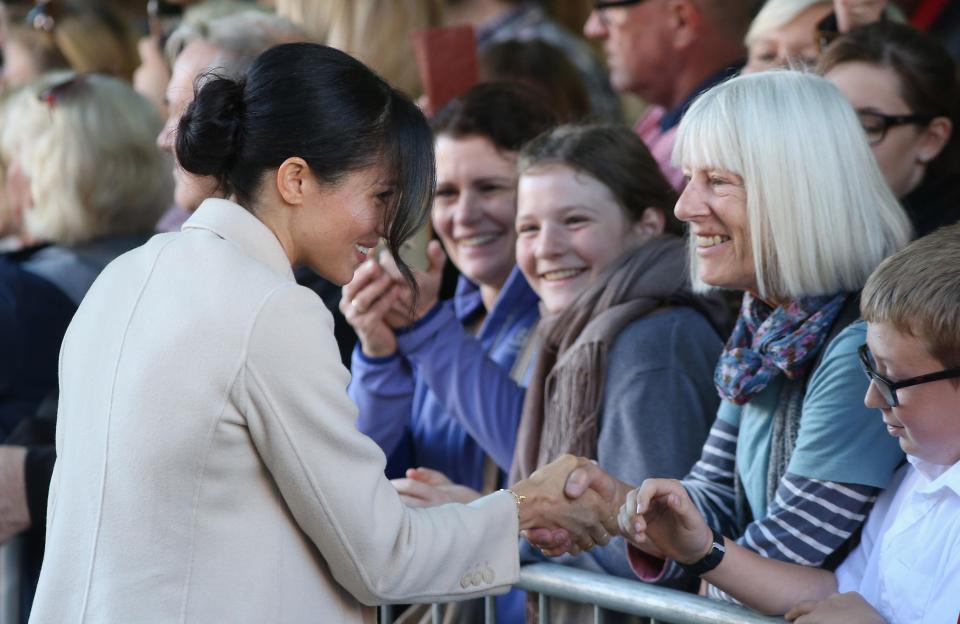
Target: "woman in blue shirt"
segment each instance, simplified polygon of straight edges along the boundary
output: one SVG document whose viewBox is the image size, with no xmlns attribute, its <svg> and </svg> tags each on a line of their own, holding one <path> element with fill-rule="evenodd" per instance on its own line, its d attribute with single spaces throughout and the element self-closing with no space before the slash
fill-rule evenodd
<svg viewBox="0 0 960 624">
<path fill-rule="evenodd" d="M 438 180 L 431 223 L 461 275 L 453 300 L 436 303 L 438 268 L 443 264 L 443 253 L 434 241 L 427 251 L 434 269 L 423 284 L 418 310 L 419 321 L 399 332 L 392 327 L 410 324 L 403 314 L 384 315 L 389 307 L 407 308 L 399 299 L 403 290 L 376 260 L 365 263 L 345 290 L 341 307 L 361 340 L 352 361 L 353 380 L 349 392 L 359 407 L 358 428 L 378 442 L 389 459 L 387 476 L 402 477 L 408 468 L 425 467 L 442 472 L 455 482 L 479 491 L 497 486 L 501 478 L 484 479 L 487 453 L 501 473 L 509 469 L 513 454 L 512 435 L 499 447 L 483 451 L 461 421 L 484 422 L 503 431 L 515 432 L 523 397 L 523 369 L 510 377 L 517 356 L 539 316 L 537 298 L 515 266 L 516 157 L 522 145 L 555 124 L 554 113 L 533 91 L 507 82 L 480 85 L 454 101 L 433 120 Z M 455 382 L 460 378 L 485 380 L 468 388 Z M 455 413 L 467 411 L 484 416 L 472 418 Z"/>
</svg>

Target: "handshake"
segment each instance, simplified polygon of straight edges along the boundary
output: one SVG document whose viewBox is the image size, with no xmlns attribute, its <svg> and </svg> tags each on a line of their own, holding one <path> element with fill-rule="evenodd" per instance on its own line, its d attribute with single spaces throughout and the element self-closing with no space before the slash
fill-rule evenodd
<svg viewBox="0 0 960 624">
<path fill-rule="evenodd" d="M 514 493 L 525 498 L 520 505 L 520 528 L 524 537 L 548 556 L 579 553 L 598 545 L 606 545 L 613 536 L 621 536 L 638 548 L 655 557 L 673 559 L 686 565 L 704 557 L 712 548 L 713 534 L 679 480 L 647 479 L 639 489 L 610 476 L 595 462 L 565 454 L 527 478 L 510 488 Z"/>
</svg>

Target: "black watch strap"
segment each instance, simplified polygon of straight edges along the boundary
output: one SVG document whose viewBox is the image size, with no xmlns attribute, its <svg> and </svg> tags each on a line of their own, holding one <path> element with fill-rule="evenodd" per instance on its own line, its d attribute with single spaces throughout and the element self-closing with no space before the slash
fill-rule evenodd
<svg viewBox="0 0 960 624">
<path fill-rule="evenodd" d="M 722 560 L 725 553 L 724 540 L 723 536 L 715 529 L 711 529 L 713 534 L 713 539 L 712 548 L 705 557 L 691 564 L 678 564 L 685 572 L 691 575 L 699 576 L 708 572 L 716 568 Z"/>
</svg>

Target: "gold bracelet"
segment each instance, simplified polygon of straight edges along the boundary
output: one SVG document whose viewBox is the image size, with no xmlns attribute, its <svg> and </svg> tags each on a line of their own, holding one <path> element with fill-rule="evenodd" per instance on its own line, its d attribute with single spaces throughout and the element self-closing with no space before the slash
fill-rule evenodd
<svg viewBox="0 0 960 624">
<path fill-rule="evenodd" d="M 509 493 L 514 498 L 517 508 L 517 510 L 518 522 L 520 518 L 520 506 L 527 498 L 526 496 L 517 494 L 517 493 L 510 489 L 501 489 L 500 491 Z"/>
</svg>

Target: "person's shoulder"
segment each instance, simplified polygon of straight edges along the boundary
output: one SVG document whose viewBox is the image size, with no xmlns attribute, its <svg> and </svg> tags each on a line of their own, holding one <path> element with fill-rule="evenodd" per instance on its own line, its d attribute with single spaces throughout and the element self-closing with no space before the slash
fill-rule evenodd
<svg viewBox="0 0 960 624">
<path fill-rule="evenodd" d="M 671 307 L 645 316 L 632 321 L 619 332 L 611 347 L 611 360 L 629 359 L 636 361 L 646 360 L 650 365 L 658 367 L 671 366 L 675 358 L 688 353 L 690 349 L 706 349 L 717 356 L 722 345 L 720 338 L 709 322 L 697 311 L 688 307 Z"/>
<path fill-rule="evenodd" d="M 657 345 L 661 345 L 665 343 L 694 342 L 704 337 L 711 337 L 719 341 L 719 336 L 706 318 L 694 309 L 682 306 L 663 309 L 634 320 L 627 325 L 617 336 L 616 342 L 628 342 Z"/>
<path fill-rule="evenodd" d="M 332 314 L 320 298 L 312 290 L 293 281 L 276 281 L 272 287 L 261 292 L 262 302 L 257 311 L 258 322 L 266 322 L 296 333 L 297 328 L 314 327 L 324 328 L 324 333 L 332 333 L 334 324 Z"/>
<path fill-rule="evenodd" d="M 825 358 L 833 354 L 846 355 L 856 352 L 864 343 L 866 339 L 867 324 L 864 320 L 858 319 L 839 331 L 825 347 Z"/>
</svg>

